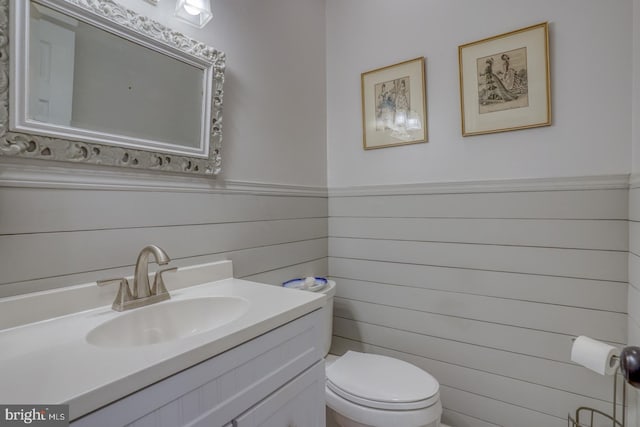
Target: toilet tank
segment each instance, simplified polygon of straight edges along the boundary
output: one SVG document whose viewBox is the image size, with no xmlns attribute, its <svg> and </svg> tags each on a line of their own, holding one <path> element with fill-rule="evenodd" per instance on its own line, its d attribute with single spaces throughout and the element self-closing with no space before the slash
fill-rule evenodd
<svg viewBox="0 0 640 427">
<path fill-rule="evenodd" d="M 325 324 L 325 334 L 323 342 L 324 353 L 325 357 L 329 352 L 331 346 L 333 319 L 333 312 L 334 298 L 336 291 L 336 283 L 332 280 L 328 280 L 327 286 L 318 291 L 327 295 L 327 301 L 321 310 L 323 311 L 323 320 Z"/>
<path fill-rule="evenodd" d="M 291 279 L 282 284 L 283 287 L 321 293 L 327 296 L 326 304 L 321 308 L 322 314 L 322 320 L 324 323 L 325 329 L 321 344 L 324 352 L 324 357 L 328 354 L 331 346 L 332 334 L 334 298 L 336 291 L 336 285 L 335 281 L 320 277 L 315 277 L 311 277 Z M 308 281 L 311 285 L 307 285 Z"/>
</svg>

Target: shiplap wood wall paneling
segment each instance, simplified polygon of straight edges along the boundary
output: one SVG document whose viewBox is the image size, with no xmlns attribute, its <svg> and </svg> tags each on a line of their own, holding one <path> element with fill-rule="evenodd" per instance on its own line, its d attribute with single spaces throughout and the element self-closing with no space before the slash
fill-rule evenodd
<svg viewBox="0 0 640 427">
<path fill-rule="evenodd" d="M 323 196 L 279 195 L 256 192 L 140 191 L 56 188 L 24 188 L 2 187 L 0 183 L 0 297 L 93 281 L 107 277 L 132 274 L 137 254 L 144 245 L 152 243 L 164 248 L 173 260 L 171 265 L 181 266 L 223 259 L 233 259 L 235 277 L 251 277 L 268 272 L 273 281 L 287 278 L 294 273 L 326 275 L 327 237 L 327 198 Z"/>
<path fill-rule="evenodd" d="M 517 246 L 485 245 L 473 243 L 462 244 L 458 243 L 388 240 L 380 240 L 364 238 L 347 238 L 331 236 L 329 243 L 329 250 L 332 256 L 340 258 L 358 258 L 372 260 L 444 266 L 449 267 L 534 274 L 627 282 L 627 252 L 548 248 Z"/>
<path fill-rule="evenodd" d="M 220 223 L 305 218 L 325 218 L 327 214 L 327 199 L 323 197 L 300 197 L 269 195 L 235 193 L 235 194 L 197 192 L 133 190 L 129 191 L 0 187 L 0 235 L 46 232 L 55 232 L 180 225 L 203 225 Z"/>
<path fill-rule="evenodd" d="M 395 356 L 427 369 L 440 381 L 445 423 L 475 427 L 496 425 L 513 427 L 566 426 L 566 415 L 583 404 L 611 412 L 612 379 L 602 377 L 570 362 L 571 337 L 583 334 L 619 345 L 627 341 L 627 304 L 629 263 L 635 225 L 629 226 L 628 186 L 622 178 L 616 186 L 558 190 L 552 187 L 526 191 L 512 190 L 483 192 L 481 185 L 472 191 L 430 192 L 427 185 L 411 194 L 399 189 L 378 188 L 334 190 L 329 196 L 329 273 L 338 283 L 335 311 L 333 352 L 340 354 L 351 348 Z"/>
<path fill-rule="evenodd" d="M 637 179 L 632 179 L 632 184 L 629 193 L 629 221 L 630 226 L 629 239 L 629 276 L 628 299 L 628 345 L 640 346 L 640 183 Z M 630 426 L 636 427 L 640 427 L 640 394 L 638 390 L 629 387 L 630 392 L 629 399 L 630 403 L 629 408 L 629 416 Z"/>
<path fill-rule="evenodd" d="M 499 427 L 497 424 L 491 423 L 475 418 L 470 417 L 464 414 L 451 410 L 452 409 L 443 408 L 443 418 L 445 418 L 453 425 L 463 427 L 470 426 L 472 425 L 476 427 Z"/>
<path fill-rule="evenodd" d="M 508 299 L 573 306 L 619 312 L 623 312 L 627 304 L 627 286 L 623 283 L 560 277 L 489 271 L 378 261 L 333 258 L 331 261 L 332 273 L 340 277 L 358 277 L 362 280 L 392 283 L 402 274 L 404 284 L 416 287 L 425 287 L 429 289 L 470 294 L 478 294 Z M 430 277 L 428 283 L 424 282 L 424 277 Z"/>
<path fill-rule="evenodd" d="M 273 220 L 190 226 L 153 227 L 66 232 L 7 235 L 0 237 L 0 247 L 12 249 L 6 253 L 2 253 L 2 260 L 13 267 L 4 273 L 2 283 L 36 279 L 51 275 L 61 275 L 77 272 L 78 265 L 82 265 L 85 270 L 102 270 L 110 267 L 127 265 L 135 262 L 137 254 L 145 242 L 154 243 L 166 250 L 172 258 L 179 259 L 199 256 L 207 254 L 246 249 L 322 238 L 326 236 L 326 219 L 312 219 Z M 30 258 L 40 260 L 36 263 L 23 265 L 25 253 Z"/>
<path fill-rule="evenodd" d="M 267 271 L 276 274 L 280 268 L 286 268 L 305 263 L 309 260 L 321 260 L 327 257 L 327 238 L 300 242 L 255 248 L 180 259 L 173 258 L 170 265 L 179 267 L 225 260 L 232 260 L 234 264 L 234 276 L 238 278 L 252 277 L 254 275 Z M 16 282 L 0 286 L 0 297 L 44 290 L 67 286 L 71 284 L 86 283 L 109 277 L 123 277 L 132 275 L 134 264 L 97 271 L 89 271 L 60 276 L 53 276 L 35 280 Z M 304 275 L 326 275 L 322 270 L 307 270 Z M 291 278 L 285 271 L 280 274 L 283 280 Z"/>
<path fill-rule="evenodd" d="M 628 218 L 627 203 L 628 189 L 610 189 L 567 191 L 536 191 L 477 193 L 393 195 L 367 195 L 346 197 L 335 191 L 330 194 L 330 216 L 421 218 L 459 218 L 554 219 L 591 219 L 624 220 Z"/>
<path fill-rule="evenodd" d="M 268 271 L 253 275 L 242 276 L 244 279 L 273 285 L 280 286 L 285 281 L 295 278 L 311 276 L 315 274 L 318 275 L 314 272 L 328 272 L 328 261 L 326 257 L 308 262 L 302 263 L 287 267 L 279 268 L 272 271 Z"/>
</svg>

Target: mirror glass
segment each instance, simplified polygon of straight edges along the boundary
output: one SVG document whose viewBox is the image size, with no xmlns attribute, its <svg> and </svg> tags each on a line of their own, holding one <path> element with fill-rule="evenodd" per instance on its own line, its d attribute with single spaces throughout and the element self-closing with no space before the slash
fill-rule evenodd
<svg viewBox="0 0 640 427">
<path fill-rule="evenodd" d="M 9 0 L 0 0 L 0 33 L 9 34 L 10 50 L 6 49 L 7 38 L 0 38 L 0 155 L 4 155 L 208 175 L 218 175 L 221 166 L 222 106 L 225 63 L 224 53 L 136 13 L 111 0 Z M 11 20 L 1 19 L 9 14 Z"/>
<path fill-rule="evenodd" d="M 27 120 L 109 134 L 115 134 L 139 140 L 147 140 L 198 149 L 203 141 L 201 133 L 204 96 L 203 87 L 204 74 L 202 69 L 156 51 L 39 4 L 31 3 L 30 7 Z"/>
</svg>

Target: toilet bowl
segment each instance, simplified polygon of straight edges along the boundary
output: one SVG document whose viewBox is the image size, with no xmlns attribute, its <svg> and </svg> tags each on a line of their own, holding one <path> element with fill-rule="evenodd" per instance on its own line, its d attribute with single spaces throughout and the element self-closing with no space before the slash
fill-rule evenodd
<svg viewBox="0 0 640 427">
<path fill-rule="evenodd" d="M 442 410 L 439 395 L 439 384 L 431 375 L 415 366 L 395 358 L 378 355 L 348 351 L 344 355 L 326 363 L 326 385 L 325 389 L 326 403 L 329 409 L 328 414 L 333 417 L 339 427 L 362 427 L 366 426 L 385 427 L 392 426 L 415 427 L 439 427 Z"/>
<path fill-rule="evenodd" d="M 323 309 L 323 317 L 326 327 L 323 345 L 325 354 L 326 380 L 325 392 L 328 418 L 327 425 L 336 425 L 340 427 L 387 427 L 391 426 L 414 427 L 445 427 L 440 422 L 442 410 L 439 394 L 439 385 L 436 379 L 428 373 L 413 365 L 398 359 L 380 355 L 350 351 L 341 356 L 329 355 L 332 334 L 333 300 L 336 290 L 336 282 L 318 278 L 315 285 L 310 290 L 327 294 L 327 301 Z M 296 287 L 297 283 L 285 282 L 285 286 Z"/>
</svg>

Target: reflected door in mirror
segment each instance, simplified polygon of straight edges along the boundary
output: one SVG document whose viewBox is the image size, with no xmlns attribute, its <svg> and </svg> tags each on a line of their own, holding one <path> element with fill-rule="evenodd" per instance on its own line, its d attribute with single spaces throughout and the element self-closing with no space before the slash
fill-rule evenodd
<svg viewBox="0 0 640 427">
<path fill-rule="evenodd" d="M 38 121 L 67 126 L 71 126 L 72 114 L 73 82 L 75 47 L 75 32 L 43 19 L 31 18 L 30 44 L 30 92 L 28 110 L 29 117 Z"/>
</svg>

